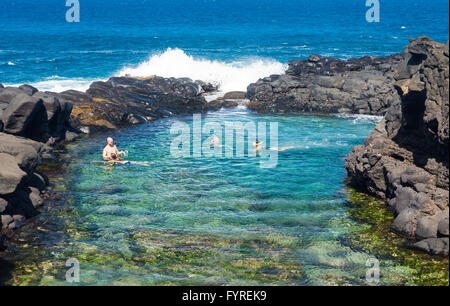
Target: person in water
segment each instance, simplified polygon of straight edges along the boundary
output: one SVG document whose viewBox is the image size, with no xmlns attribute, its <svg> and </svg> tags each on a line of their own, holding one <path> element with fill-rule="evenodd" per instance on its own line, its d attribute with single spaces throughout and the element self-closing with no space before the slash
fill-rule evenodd
<svg viewBox="0 0 450 306">
<path fill-rule="evenodd" d="M 118 163 L 127 165 L 130 164 L 148 165 L 148 162 L 138 162 L 122 160 L 120 156 L 125 154 L 125 151 L 119 151 L 115 145 L 114 146 L 114 141 L 111 137 L 107 137 L 107 144 L 103 150 L 103 159 L 108 163 Z"/>
<path fill-rule="evenodd" d="M 261 144 L 263 144 L 263 142 L 262 142 L 258 140 L 257 140 L 253 143 L 256 151 L 260 151 L 261 150 L 266 148 Z M 294 148 L 293 146 L 288 146 L 290 147 L 276 148 L 277 147 L 271 148 L 267 148 L 269 150 L 277 151 L 281 152 L 286 150 Z"/>
<path fill-rule="evenodd" d="M 104 147 L 103 152 L 103 159 L 106 161 L 120 161 L 120 156 L 124 154 L 124 151 L 120 151 L 118 150 L 116 145 L 114 145 L 114 141 L 113 138 L 109 137 L 107 139 L 107 145 Z"/>
<path fill-rule="evenodd" d="M 220 139 L 217 137 L 219 136 L 213 135 L 213 138 L 212 136 L 211 142 L 210 142 L 213 147 L 217 147 L 220 146 L 219 141 L 220 143 Z"/>
</svg>

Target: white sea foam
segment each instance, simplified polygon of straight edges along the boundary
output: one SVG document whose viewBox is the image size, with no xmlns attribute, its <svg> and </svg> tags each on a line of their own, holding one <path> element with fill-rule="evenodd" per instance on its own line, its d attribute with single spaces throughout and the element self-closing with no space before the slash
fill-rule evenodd
<svg viewBox="0 0 450 306">
<path fill-rule="evenodd" d="M 212 83 L 220 86 L 220 91 L 224 92 L 233 91 L 246 91 L 247 86 L 261 78 L 274 74 L 283 74 L 286 68 L 283 64 L 274 60 L 264 59 L 251 59 L 244 61 L 225 62 L 206 59 L 196 58 L 187 54 L 182 49 L 169 49 L 162 53 L 153 55 L 147 60 L 134 67 L 126 67 L 115 73 L 119 76 L 127 75 L 141 77 L 156 75 L 164 77 L 187 77 L 196 80 L 200 80 Z"/>
<path fill-rule="evenodd" d="M 340 114 L 336 114 L 335 116 L 340 118 L 353 119 L 353 123 L 357 124 L 358 123 L 371 123 L 378 124 L 383 118 L 383 116 L 370 115 L 358 114 L 350 114 L 342 113 Z"/>
<path fill-rule="evenodd" d="M 31 85 L 37 88 L 41 91 L 64 92 L 62 91 L 71 90 L 86 91 L 89 87 L 91 83 L 98 80 L 94 79 L 74 78 L 66 78 L 58 76 L 51 76 L 41 81 L 28 83 L 27 84 Z M 23 84 L 4 84 L 8 86 L 18 87 Z"/>
<path fill-rule="evenodd" d="M 220 91 L 219 96 L 228 91 L 246 91 L 247 86 L 261 78 L 274 74 L 280 74 L 284 73 L 286 66 L 276 60 L 256 58 L 239 61 L 229 62 L 225 62 L 199 58 L 196 58 L 187 54 L 182 50 L 177 48 L 173 49 L 169 48 L 164 52 L 152 55 L 145 61 L 137 65 L 124 67 L 114 74 L 114 76 L 122 76 L 127 75 L 141 77 L 156 75 L 164 77 L 174 77 L 178 78 L 187 77 L 193 80 L 200 80 L 214 84 L 219 86 Z M 47 91 L 60 92 L 71 89 L 82 91 L 87 90 L 92 82 L 102 80 L 100 79 L 74 78 L 68 78 L 57 76 L 52 76 L 40 81 L 28 83 L 42 91 Z M 18 86 L 22 84 L 8 84 L 8 86 Z M 107 80 L 110 76 L 106 76 L 103 81 Z"/>
</svg>

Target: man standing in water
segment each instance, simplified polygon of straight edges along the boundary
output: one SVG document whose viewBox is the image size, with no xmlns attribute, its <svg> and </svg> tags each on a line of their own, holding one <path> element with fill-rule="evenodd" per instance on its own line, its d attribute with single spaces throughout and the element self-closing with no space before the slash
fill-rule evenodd
<svg viewBox="0 0 450 306">
<path fill-rule="evenodd" d="M 110 137 L 108 137 L 107 140 L 107 145 L 104 147 L 103 152 L 103 159 L 107 161 L 121 160 L 119 158 L 119 156 L 125 153 L 122 151 L 119 152 L 117 148 L 114 144 L 114 140 Z"/>
</svg>

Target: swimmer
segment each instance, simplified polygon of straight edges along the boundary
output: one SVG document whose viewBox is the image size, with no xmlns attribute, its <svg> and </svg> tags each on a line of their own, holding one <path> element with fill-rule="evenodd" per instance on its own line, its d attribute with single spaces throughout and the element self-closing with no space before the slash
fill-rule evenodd
<svg viewBox="0 0 450 306">
<path fill-rule="evenodd" d="M 114 145 L 114 141 L 113 138 L 109 137 L 107 139 L 107 145 L 104 147 L 103 152 L 103 159 L 106 161 L 119 161 L 120 159 L 120 155 L 122 155 L 126 153 L 124 151 L 120 151 L 118 150 L 116 145 Z"/>
<path fill-rule="evenodd" d="M 210 143 L 213 147 L 217 147 L 221 145 L 219 145 L 220 139 L 217 137 L 219 136 L 214 135 L 213 136 Z"/>
<path fill-rule="evenodd" d="M 103 158 L 107 163 L 111 163 L 113 164 L 117 163 L 126 165 L 133 164 L 144 165 L 148 165 L 148 162 L 139 162 L 123 160 L 119 157 L 126 154 L 126 152 L 124 151 L 118 151 L 117 147 L 114 145 L 114 141 L 111 137 L 107 137 L 107 144 L 103 150 Z"/>
<path fill-rule="evenodd" d="M 258 151 L 266 148 L 262 145 L 263 143 L 262 141 L 256 140 L 253 144 L 255 148 L 256 151 Z M 293 146 L 288 146 L 290 147 L 276 148 L 277 147 L 269 148 L 266 149 L 270 150 L 277 151 L 281 152 L 286 150 L 294 148 Z"/>
</svg>

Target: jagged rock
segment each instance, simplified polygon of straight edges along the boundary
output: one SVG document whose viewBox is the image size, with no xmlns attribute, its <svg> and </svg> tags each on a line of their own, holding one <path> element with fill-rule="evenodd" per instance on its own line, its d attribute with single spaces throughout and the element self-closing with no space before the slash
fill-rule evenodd
<svg viewBox="0 0 450 306">
<path fill-rule="evenodd" d="M 73 91 L 62 92 L 58 96 L 59 100 L 70 101 L 74 106 L 72 113 L 74 125 L 79 129 L 83 128 L 86 132 L 90 132 L 86 127 L 97 130 L 114 129 L 119 126 L 139 124 L 176 114 L 181 114 L 207 111 L 211 105 L 205 99 L 201 94 L 207 90 L 211 90 L 210 86 L 198 81 L 194 82 L 186 78 L 179 79 L 173 78 L 164 78 L 155 76 L 148 78 L 114 77 L 105 82 L 94 82 L 85 93 Z"/>
<path fill-rule="evenodd" d="M 442 240 L 429 240 L 439 238 L 438 235 L 448 236 L 449 165 L 448 121 L 449 111 L 448 101 L 449 97 L 449 57 L 444 45 L 425 37 L 418 37 L 405 48 L 404 61 L 399 64 L 395 72 L 396 86 L 401 99 L 388 109 L 384 118 L 371 133 L 362 146 L 356 146 L 348 156 L 345 165 L 353 186 L 385 199 L 390 207 L 398 214 L 392 227 L 399 234 L 425 241 L 417 244 L 422 249 L 434 253 L 448 253 L 448 243 L 443 245 Z M 435 250 L 447 246 L 447 251 Z"/>
<path fill-rule="evenodd" d="M 200 80 L 195 80 L 197 81 L 193 82 L 201 86 L 203 95 L 204 94 L 209 94 L 217 91 L 218 90 L 218 86 L 210 83 L 205 82 Z"/>
<path fill-rule="evenodd" d="M 403 58 L 401 54 L 380 58 L 374 57 L 366 57 L 355 59 L 343 60 L 335 58 L 323 58 L 318 55 L 311 55 L 308 60 L 300 60 L 290 61 L 285 75 L 272 75 L 248 86 L 246 97 L 252 101 L 248 106 L 255 111 L 266 113 L 289 113 L 308 112 L 331 113 L 349 113 L 379 115 L 384 115 L 389 107 L 398 101 L 398 95 L 394 87 L 394 68 Z"/>
</svg>

